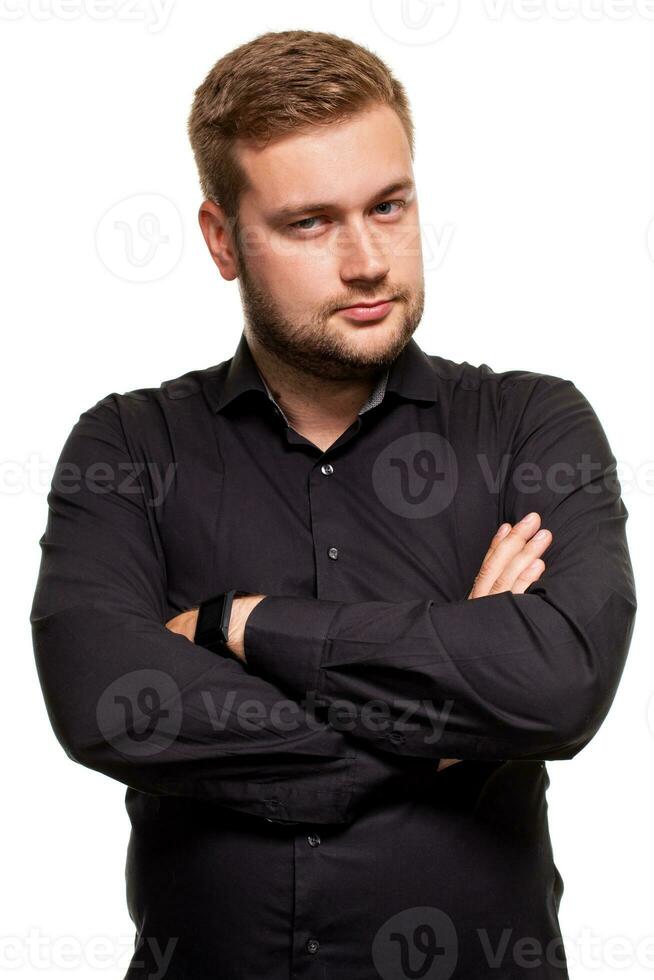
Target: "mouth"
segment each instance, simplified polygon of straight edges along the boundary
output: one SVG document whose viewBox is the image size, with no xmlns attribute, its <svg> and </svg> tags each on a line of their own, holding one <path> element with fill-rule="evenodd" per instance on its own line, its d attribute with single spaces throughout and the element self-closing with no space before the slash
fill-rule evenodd
<svg viewBox="0 0 654 980">
<path fill-rule="evenodd" d="M 394 299 L 376 301 L 372 303 L 364 302 L 352 306 L 339 309 L 338 312 L 350 319 L 367 322 L 380 319 L 387 315 L 393 307 Z"/>
</svg>

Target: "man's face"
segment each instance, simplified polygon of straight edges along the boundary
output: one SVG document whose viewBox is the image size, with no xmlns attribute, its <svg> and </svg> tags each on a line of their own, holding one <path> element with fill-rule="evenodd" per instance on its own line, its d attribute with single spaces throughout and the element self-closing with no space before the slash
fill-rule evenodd
<svg viewBox="0 0 654 980">
<path fill-rule="evenodd" d="M 261 150 L 239 144 L 238 153 L 251 185 L 240 199 L 238 244 L 239 284 L 246 322 L 260 344 L 294 367 L 318 377 L 336 379 L 370 377 L 390 364 L 407 344 L 421 319 L 424 305 L 424 282 L 417 199 L 407 136 L 395 111 L 381 105 L 359 112 L 348 120 L 277 139 Z M 338 309 L 388 298 L 395 299 L 386 315 L 368 322 L 354 320 Z"/>
</svg>

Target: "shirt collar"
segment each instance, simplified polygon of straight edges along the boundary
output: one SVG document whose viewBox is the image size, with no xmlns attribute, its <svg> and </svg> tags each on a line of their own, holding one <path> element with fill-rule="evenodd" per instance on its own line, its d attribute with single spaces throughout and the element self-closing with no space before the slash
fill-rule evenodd
<svg viewBox="0 0 654 980">
<path fill-rule="evenodd" d="M 403 398 L 423 400 L 433 402 L 437 401 L 437 376 L 435 367 L 429 357 L 418 345 L 412 336 L 408 343 L 378 381 L 368 400 L 360 410 L 360 414 L 382 401 L 388 391 L 394 391 Z M 251 352 L 244 333 L 242 333 L 234 355 L 227 363 L 226 375 L 222 372 L 211 372 L 205 382 L 205 393 L 214 412 L 220 412 L 235 399 L 247 391 L 254 390 L 263 391 L 273 402 L 275 401 L 259 371 Z M 225 378 L 221 387 L 219 378 Z"/>
<path fill-rule="evenodd" d="M 377 382 L 374 389 L 367 400 L 357 413 L 360 415 L 380 403 L 383 399 L 390 370 L 386 370 Z M 269 398 L 276 407 L 288 426 L 290 423 L 285 414 L 277 402 L 264 379 L 262 380 Z"/>
</svg>

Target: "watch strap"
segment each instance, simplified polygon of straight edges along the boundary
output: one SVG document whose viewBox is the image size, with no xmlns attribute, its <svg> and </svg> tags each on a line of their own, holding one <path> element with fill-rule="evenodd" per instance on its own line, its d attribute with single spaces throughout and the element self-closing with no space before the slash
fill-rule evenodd
<svg viewBox="0 0 654 980">
<path fill-rule="evenodd" d="M 194 642 L 220 655 L 229 657 L 233 655 L 228 646 L 229 626 L 232 604 L 234 598 L 255 593 L 232 589 L 199 602 Z"/>
</svg>

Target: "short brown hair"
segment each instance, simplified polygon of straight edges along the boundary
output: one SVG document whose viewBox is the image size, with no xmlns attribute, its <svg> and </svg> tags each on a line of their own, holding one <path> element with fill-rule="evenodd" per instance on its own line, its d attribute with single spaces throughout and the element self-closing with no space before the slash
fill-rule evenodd
<svg viewBox="0 0 654 980">
<path fill-rule="evenodd" d="M 204 197 L 221 205 L 230 220 L 237 223 L 239 197 L 247 187 L 247 179 L 232 150 L 237 139 L 263 146 L 272 138 L 312 126 L 336 122 L 374 104 L 386 104 L 396 111 L 407 134 L 412 160 L 414 155 L 414 129 L 406 90 L 380 58 L 361 45 L 335 34 L 301 30 L 264 33 L 229 52 L 217 62 L 196 91 L 188 122 L 188 132 Z"/>
</svg>

